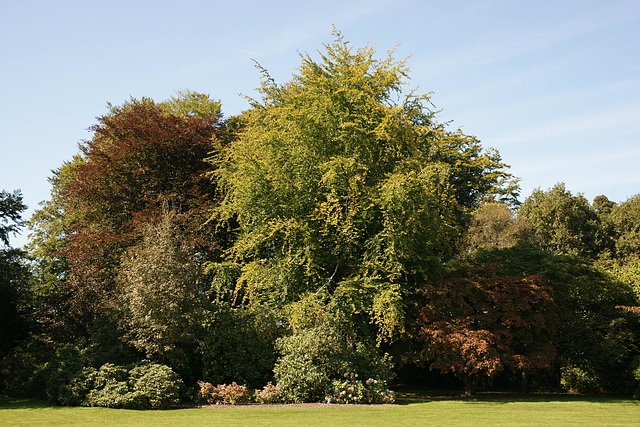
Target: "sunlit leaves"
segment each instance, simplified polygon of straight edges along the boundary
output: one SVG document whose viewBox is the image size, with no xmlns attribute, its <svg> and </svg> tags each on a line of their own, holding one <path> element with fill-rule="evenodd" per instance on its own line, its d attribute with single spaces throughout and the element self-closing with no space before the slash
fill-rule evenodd
<svg viewBox="0 0 640 427">
<path fill-rule="evenodd" d="M 393 52 L 379 60 L 373 47 L 354 48 L 335 30 L 334 41 L 325 45 L 318 61 L 304 53 L 297 73 L 287 84 L 277 84 L 262 67 L 261 100 L 251 100 L 253 108 L 242 115 L 243 127 L 238 140 L 215 160 L 225 199 L 213 218 L 238 222 L 241 228 L 236 242 L 226 256 L 239 267 L 235 293 L 246 304 L 269 301 L 284 305 L 309 292 L 322 292 L 341 300 L 357 314 L 366 314 L 382 338 L 390 340 L 404 330 L 404 297 L 426 276 L 433 273 L 441 260 L 452 256 L 468 215 L 483 195 L 504 191 L 502 183 L 510 178 L 496 153 L 483 151 L 477 139 L 449 130 L 435 119 L 428 96 L 402 92 L 409 72 L 405 61 L 393 59 Z"/>
</svg>

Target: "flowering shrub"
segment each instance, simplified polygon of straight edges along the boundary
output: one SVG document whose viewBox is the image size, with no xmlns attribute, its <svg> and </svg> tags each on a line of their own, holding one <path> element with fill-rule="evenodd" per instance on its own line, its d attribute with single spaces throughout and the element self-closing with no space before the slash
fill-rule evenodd
<svg viewBox="0 0 640 427">
<path fill-rule="evenodd" d="M 239 385 L 233 381 L 230 385 L 222 384 L 214 387 L 211 383 L 200 381 L 197 383 L 200 387 L 199 395 L 202 401 L 211 404 L 227 404 L 232 405 L 249 403 L 249 390 L 243 385 Z"/>
<path fill-rule="evenodd" d="M 257 403 L 265 404 L 282 403 L 285 401 L 285 396 L 280 387 L 269 382 L 262 390 L 255 390 L 254 398 Z"/>
<path fill-rule="evenodd" d="M 389 404 L 395 402 L 395 393 L 387 388 L 385 381 L 370 378 L 363 383 L 361 380 L 352 381 L 333 381 L 325 400 L 327 403 L 358 404 Z"/>
</svg>

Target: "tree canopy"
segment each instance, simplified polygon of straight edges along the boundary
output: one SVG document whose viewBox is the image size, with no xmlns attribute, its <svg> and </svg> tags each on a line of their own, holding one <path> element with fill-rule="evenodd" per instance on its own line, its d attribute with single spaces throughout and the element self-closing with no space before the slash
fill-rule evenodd
<svg viewBox="0 0 640 427">
<path fill-rule="evenodd" d="M 24 224 L 21 218 L 21 214 L 27 207 L 23 202 L 23 198 L 21 193 L 18 189 L 12 193 L 10 193 L 3 190 L 0 193 L 0 243 L 6 246 L 9 246 L 9 239 L 11 234 L 16 234 Z"/>
<path fill-rule="evenodd" d="M 451 256 L 471 211 L 482 197 L 491 194 L 512 195 L 511 178 L 496 152 L 482 150 L 478 139 L 448 129 L 435 118 L 428 95 L 402 94 L 408 74 L 406 63 L 390 56 L 379 60 L 373 47 L 353 49 L 337 30 L 317 62 L 308 54 L 301 55 L 301 64 L 291 81 L 278 85 L 262 67 L 261 100 L 252 100 L 252 108 L 243 115 L 244 128 L 235 143 L 219 156 L 217 173 L 225 198 L 215 217 L 221 221 L 238 220 L 240 235 L 226 257 L 239 271 L 234 290 L 238 303 L 269 302 L 282 305 L 295 301 L 308 292 L 323 292 L 350 302 L 354 312 L 365 312 L 377 326 L 380 335 L 389 338 L 403 328 L 402 296 L 436 268 L 440 259 Z"/>
<path fill-rule="evenodd" d="M 91 128 L 92 138 L 79 144 L 79 153 L 53 171 L 51 197 L 31 218 L 28 254 L 5 246 L 23 224 L 20 214 L 25 208 L 20 193 L 0 192 L 0 292 L 1 296 L 0 394 L 32 395 L 62 404 L 148 405 L 163 388 L 192 399 L 197 383 L 207 401 L 244 401 L 248 387 L 265 387 L 254 397 L 261 402 L 333 401 L 389 402 L 387 381 L 441 380 L 453 374 L 463 381 L 468 394 L 477 385 L 528 383 L 546 389 L 598 392 L 628 392 L 638 385 L 633 373 L 640 372 L 639 196 L 617 205 L 602 194 L 590 204 L 580 193 L 573 194 L 562 184 L 534 192 L 520 205 L 517 182 L 498 153 L 441 119 L 429 96 L 410 89 L 407 61 L 394 58 L 394 51 L 380 57 L 373 47 L 353 48 L 337 30 L 318 55 L 300 54 L 300 66 L 288 82 L 278 83 L 258 64 L 263 83 L 247 111 L 225 120 L 220 102 L 205 94 L 185 90 L 160 103 L 146 97 L 111 106 Z"/>
</svg>

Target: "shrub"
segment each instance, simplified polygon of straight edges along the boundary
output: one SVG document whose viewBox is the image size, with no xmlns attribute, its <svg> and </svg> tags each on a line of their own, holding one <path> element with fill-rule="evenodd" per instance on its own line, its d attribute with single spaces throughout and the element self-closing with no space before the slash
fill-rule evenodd
<svg viewBox="0 0 640 427">
<path fill-rule="evenodd" d="M 80 405 L 87 391 L 83 383 L 78 378 L 84 374 L 84 367 L 87 363 L 86 348 L 80 345 L 67 344 L 58 349 L 55 354 L 34 377 L 35 387 L 39 389 L 36 391 L 36 396 L 45 398 L 52 403 L 64 406 L 75 406 Z"/>
<path fill-rule="evenodd" d="M 164 365 L 149 363 L 144 363 L 136 366 L 129 371 L 129 385 L 135 398 L 136 404 L 141 404 L 143 408 L 160 409 L 165 409 L 180 402 L 180 392 L 183 387 L 183 383 L 179 376 L 169 367 Z"/>
<path fill-rule="evenodd" d="M 46 398 L 44 392 L 43 375 L 36 377 L 36 373 L 42 370 L 45 365 L 47 360 L 51 358 L 53 351 L 49 343 L 37 336 L 32 336 L 27 340 L 12 349 L 5 357 L 0 360 L 0 394 L 15 397 L 32 397 L 37 396 L 41 398 Z"/>
<path fill-rule="evenodd" d="M 386 381 L 369 378 L 364 383 L 359 380 L 342 381 L 334 380 L 325 399 L 326 403 L 357 404 L 389 404 L 395 402 L 395 393 L 387 388 Z"/>
<path fill-rule="evenodd" d="M 244 404 L 248 403 L 250 397 L 248 389 L 243 385 L 239 385 L 233 381 L 230 385 L 222 384 L 214 387 L 211 383 L 199 381 L 200 390 L 199 394 L 200 400 L 210 404 L 227 404 L 231 405 Z"/>
<path fill-rule="evenodd" d="M 182 381 L 176 373 L 167 366 L 146 362 L 142 362 L 124 367 L 108 363 L 103 365 L 98 369 L 91 367 L 81 367 L 78 358 L 71 357 L 66 363 L 55 358 L 44 370 L 47 394 L 50 401 L 61 405 L 74 406 L 94 406 L 114 408 L 145 409 L 165 409 L 178 403 L 180 399 L 180 391 L 183 385 Z M 60 357 L 66 352 L 59 352 Z M 72 351 L 68 356 L 74 356 Z"/>
<path fill-rule="evenodd" d="M 354 334 L 339 326 L 328 322 L 321 325 L 301 330 L 293 335 L 278 340 L 278 347 L 282 354 L 274 368 L 274 375 L 287 401 L 296 402 L 307 402 L 323 400 L 327 394 L 333 380 L 343 379 L 351 373 L 359 374 L 361 378 L 378 378 L 387 380 L 392 377 L 392 365 L 388 355 L 381 355 L 375 344 L 358 341 Z"/>
<path fill-rule="evenodd" d="M 280 387 L 269 382 L 264 386 L 262 390 L 255 390 L 254 396 L 256 403 L 266 404 L 283 403 L 285 399 L 285 395 Z"/>
<path fill-rule="evenodd" d="M 635 399 L 640 399 L 640 356 L 635 356 L 632 363 L 632 373 L 636 381 L 637 385 L 636 389 L 633 395 L 634 400 Z"/>
<path fill-rule="evenodd" d="M 561 386 L 568 392 L 577 394 L 598 392 L 598 381 L 596 377 L 582 368 L 575 366 L 561 367 Z"/>
<path fill-rule="evenodd" d="M 273 377 L 273 368 L 276 358 L 274 343 L 282 328 L 278 323 L 277 313 L 268 307 L 261 306 L 244 309 L 231 308 L 223 304 L 218 304 L 206 317 L 203 322 L 206 333 L 199 344 L 199 349 L 202 359 L 202 368 L 201 379 L 214 384 L 228 383 L 235 381 L 253 388 L 260 387 Z"/>
</svg>

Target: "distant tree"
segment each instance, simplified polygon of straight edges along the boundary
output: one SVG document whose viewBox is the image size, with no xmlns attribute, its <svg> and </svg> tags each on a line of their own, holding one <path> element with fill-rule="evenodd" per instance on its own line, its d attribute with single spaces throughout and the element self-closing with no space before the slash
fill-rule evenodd
<svg viewBox="0 0 640 427">
<path fill-rule="evenodd" d="M 528 228 L 528 241 L 554 254 L 573 254 L 594 259 L 603 251 L 611 246 L 612 242 L 602 226 L 600 218 L 587 201 L 581 194 L 574 195 L 566 189 L 564 184 L 560 183 L 546 191 L 536 189 L 523 203 L 518 212 L 518 217 L 523 220 Z"/>
<path fill-rule="evenodd" d="M 3 190 L 0 193 L 0 244 L 7 246 L 10 244 L 9 239 L 11 234 L 17 234 L 24 224 L 21 218 L 21 213 L 28 208 L 23 202 L 23 198 L 21 193 L 18 189 L 12 193 L 10 193 Z"/>
<path fill-rule="evenodd" d="M 631 256 L 640 257 L 640 194 L 630 198 L 612 209 L 610 213 L 610 218 L 616 234 L 616 255 L 619 259 Z"/>
<path fill-rule="evenodd" d="M 422 359 L 433 369 L 452 373 L 462 381 L 467 395 L 471 394 L 480 379 L 490 377 L 507 367 L 524 375 L 536 370 L 551 367 L 556 355 L 554 340 L 558 325 L 558 310 L 554 302 L 551 288 L 545 284 L 542 276 L 534 275 L 525 277 L 496 275 L 494 265 L 481 268 L 462 268 L 454 271 L 440 282 L 423 288 L 426 303 L 419 313 L 416 324 L 418 339 L 425 344 Z"/>
<path fill-rule="evenodd" d="M 610 201 L 603 196 L 599 196 L 594 202 L 594 208 L 598 212 L 614 243 L 610 252 L 601 257 L 599 264 L 611 273 L 618 279 L 632 286 L 640 302 L 640 195 L 635 195 L 619 205 Z"/>
<path fill-rule="evenodd" d="M 616 203 L 610 200 L 604 195 L 599 195 L 594 198 L 592 205 L 593 210 L 598 214 L 607 214 L 611 212 L 615 207 Z"/>
<path fill-rule="evenodd" d="M 523 225 L 518 219 L 516 214 L 509 205 L 504 203 L 489 202 L 481 205 L 473 214 L 465 238 L 465 246 L 469 249 L 486 248 L 490 247 L 505 248 L 513 246 L 523 237 Z"/>
</svg>

